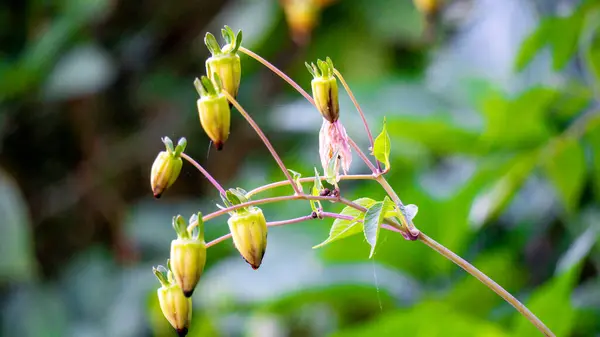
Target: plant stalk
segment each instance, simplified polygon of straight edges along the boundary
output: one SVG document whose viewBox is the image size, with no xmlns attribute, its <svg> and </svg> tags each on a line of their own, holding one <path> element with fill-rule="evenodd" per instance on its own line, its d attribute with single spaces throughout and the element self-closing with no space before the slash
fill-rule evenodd
<svg viewBox="0 0 600 337">
<path fill-rule="evenodd" d="M 181 153 L 181 157 L 188 161 L 190 163 L 197 168 L 222 195 L 225 195 L 226 193 L 223 187 L 219 184 L 217 180 L 212 177 L 209 172 L 205 169 L 197 162 L 192 158 L 186 154 L 185 153 Z"/>
<path fill-rule="evenodd" d="M 253 128 L 259 136 L 279 166 L 286 177 L 290 182 L 292 187 L 296 195 L 302 194 L 294 182 L 289 172 L 285 166 L 283 162 L 277 153 L 264 133 L 258 125 L 252 118 L 234 98 L 230 94 L 223 90 L 222 92 L 226 97 L 236 108 Z"/>
</svg>

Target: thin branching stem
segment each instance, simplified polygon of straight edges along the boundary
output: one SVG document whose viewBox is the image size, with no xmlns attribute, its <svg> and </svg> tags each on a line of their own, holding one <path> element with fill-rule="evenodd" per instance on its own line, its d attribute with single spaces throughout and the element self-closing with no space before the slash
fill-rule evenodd
<svg viewBox="0 0 600 337">
<path fill-rule="evenodd" d="M 298 188 L 293 182 L 293 179 L 284 164 L 282 160 L 271 144 L 267 137 L 258 125 L 252 118 L 234 98 L 230 94 L 225 91 L 221 91 L 226 97 L 236 108 L 242 115 L 252 127 L 259 136 L 279 166 L 286 177 L 290 182 L 293 189 L 296 194 L 301 194 L 301 192 Z"/>
<path fill-rule="evenodd" d="M 288 76 L 276 67 L 266 60 L 260 56 L 253 52 L 243 47 L 238 50 L 253 58 L 268 68 L 283 79 L 295 89 L 303 96 L 316 108 L 316 105 L 312 97 L 299 85 Z M 378 172 L 368 158 L 362 151 L 354 142 L 349 136 L 348 138 L 352 146 L 359 155 L 359 156 L 365 163 L 374 173 Z"/>
<path fill-rule="evenodd" d="M 334 73 L 339 80 L 349 96 L 360 116 L 365 127 L 368 137 L 370 144 L 370 148 L 373 149 L 374 145 L 373 135 L 372 134 L 367 122 L 365 115 L 362 110 L 352 91 L 342 75 L 338 70 L 334 68 Z M 376 160 L 377 167 L 379 172 L 381 172 L 381 167 L 380 162 Z"/>
<path fill-rule="evenodd" d="M 223 187 L 219 184 L 217 180 L 212 177 L 209 172 L 205 169 L 197 162 L 192 158 L 186 154 L 185 153 L 181 153 L 181 157 L 188 161 L 190 163 L 197 168 L 222 195 L 225 195 L 226 193 Z"/>
<path fill-rule="evenodd" d="M 310 215 L 304 216 L 296 218 L 285 220 L 269 222 L 267 224 L 268 227 L 273 227 L 286 225 L 291 224 L 293 224 L 315 219 L 315 218 L 312 214 Z M 232 234 L 228 233 L 224 235 L 207 243 L 205 248 L 209 248 L 217 244 L 230 238 L 231 238 Z"/>
<path fill-rule="evenodd" d="M 284 180 L 257 187 L 246 194 L 247 197 L 251 197 L 255 195 L 264 191 L 283 186 L 289 185 L 291 183 L 287 180 Z M 339 180 L 371 180 L 375 179 L 375 176 L 368 174 L 364 174 L 362 175 L 341 175 Z M 298 181 L 301 183 L 310 183 L 314 182 L 315 177 L 307 177 L 305 178 L 300 178 Z M 328 178 L 324 176 L 320 176 L 319 179 L 323 181 Z"/>
</svg>

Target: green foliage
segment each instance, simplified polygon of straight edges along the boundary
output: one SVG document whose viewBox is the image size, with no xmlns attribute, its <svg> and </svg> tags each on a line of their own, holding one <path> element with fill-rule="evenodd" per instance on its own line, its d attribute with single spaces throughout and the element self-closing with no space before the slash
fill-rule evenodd
<svg viewBox="0 0 600 337">
<path fill-rule="evenodd" d="M 526 65 L 530 63 L 536 54 L 544 47 L 548 45 L 551 47 L 553 59 L 553 66 L 554 70 L 559 70 L 563 68 L 573 56 L 577 50 L 579 38 L 583 27 L 586 12 L 590 10 L 590 3 L 582 5 L 571 15 L 566 17 L 551 17 L 543 18 L 540 24 L 537 28 L 523 43 L 516 59 L 515 65 L 517 70 L 523 70 Z"/>
<path fill-rule="evenodd" d="M 552 148 L 552 152 L 545 161 L 544 166 L 547 176 L 556 188 L 559 196 L 566 210 L 571 213 L 574 211 L 578 204 L 586 179 L 586 160 L 584 150 L 578 141 L 579 140 L 567 138 L 558 140 L 556 145 Z"/>
<path fill-rule="evenodd" d="M 556 336 L 567 336 L 571 330 L 576 315 L 576 311 L 571 302 L 571 295 L 579 275 L 580 267 L 576 266 L 553 279 L 537 289 L 532 294 L 529 300 L 523 303 L 554 332 Z M 521 337 L 532 336 L 539 333 L 533 325 L 521 316 L 515 318 L 516 322 L 515 332 L 511 336 Z"/>
<path fill-rule="evenodd" d="M 390 137 L 387 131 L 386 126 L 386 121 L 384 117 L 382 132 L 375 138 L 372 153 L 378 161 L 384 163 L 386 170 L 390 169 L 390 160 L 391 144 Z"/>
<path fill-rule="evenodd" d="M 476 337 L 482 336 L 497 337 L 507 337 L 511 335 L 504 331 L 501 326 L 467 315 L 458 308 L 449 305 L 443 302 L 425 301 L 411 308 L 399 310 L 383 316 L 379 319 L 360 326 L 333 334 L 332 337 L 358 337 L 367 336 L 394 337 L 400 334 L 418 337 L 448 336 L 450 331 L 453 336 Z"/>
<path fill-rule="evenodd" d="M 319 248 L 332 242 L 363 232 L 363 221 L 366 214 L 351 207 L 347 206 L 339 214 L 353 217 L 353 220 L 339 219 L 335 219 L 331 228 L 328 239 L 320 244 L 313 247 L 314 248 Z M 364 207 L 369 208 L 376 204 L 375 200 L 368 198 L 361 198 L 353 201 L 354 202 Z"/>
<path fill-rule="evenodd" d="M 374 254 L 382 223 L 386 215 L 395 208 L 395 204 L 386 196 L 383 201 L 376 202 L 369 207 L 367 209 L 364 216 L 364 234 L 367 241 L 371 245 L 371 250 L 369 255 L 370 259 Z"/>
</svg>

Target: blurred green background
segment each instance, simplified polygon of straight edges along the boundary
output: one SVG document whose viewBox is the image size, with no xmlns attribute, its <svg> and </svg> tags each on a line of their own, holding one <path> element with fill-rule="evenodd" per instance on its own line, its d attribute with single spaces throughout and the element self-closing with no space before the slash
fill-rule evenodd
<svg viewBox="0 0 600 337">
<path fill-rule="evenodd" d="M 0 3 L 0 336 L 13 337 L 175 336 L 158 308 L 155 291 L 159 285 L 150 266 L 165 263 L 173 235 L 171 216 L 215 211 L 219 196 L 194 168 L 186 164 L 178 181 L 159 201 L 152 198 L 149 183 L 150 165 L 163 146 L 159 137 L 188 137 L 188 152 L 227 187 L 253 188 L 283 177 L 259 139 L 237 113 L 232 115 L 232 134 L 223 152 L 209 151 L 209 142 L 199 125 L 192 79 L 203 74 L 207 51 L 202 40 L 207 30 L 217 34 L 224 24 L 244 31 L 244 46 L 270 60 L 308 89 L 311 77 L 302 63 L 330 56 L 356 94 L 376 134 L 385 115 L 392 140 L 392 169 L 388 178 L 404 202 L 418 204 L 420 211 L 414 222 L 424 232 L 473 263 L 529 306 L 559 336 L 600 336 L 600 126 L 600 2 L 567 0 L 450 0 L 433 21 L 434 39 L 423 39 L 424 19 L 410 0 L 354 0 L 316 1 L 311 12 L 303 1 L 249 0 L 226 1 L 8 0 Z M 189 336 L 539 336 L 525 319 L 482 284 L 419 242 L 408 242 L 395 233 L 383 232 L 375 258 L 368 260 L 369 247 L 361 234 L 314 251 L 311 247 L 326 239 L 331 219 L 271 229 L 267 252 L 261 269 L 253 272 L 228 241 L 209 249 L 207 269 L 194 296 L 194 318 Z M 238 99 L 264 129 L 290 168 L 309 177 L 319 162 L 317 135 L 322 118 L 297 92 L 252 59 L 242 55 L 243 78 Z M 362 124 L 345 92 L 340 92 L 341 118 L 351 136 L 366 149 L 367 141 Z M 307 201 L 264 206 L 268 220 L 280 220 L 309 214 Z M 346 198 L 383 198 L 382 188 L 371 182 L 342 182 L 341 189 Z M 300 37 L 290 32 L 288 22 L 315 14 L 315 26 Z M 208 240 L 228 232 L 225 216 L 206 223 Z M 367 173 L 367 168 L 355 157 L 351 173 Z M 325 205 L 328 211 L 341 211 L 339 205 Z M 291 192 L 284 188 L 264 196 Z"/>
</svg>

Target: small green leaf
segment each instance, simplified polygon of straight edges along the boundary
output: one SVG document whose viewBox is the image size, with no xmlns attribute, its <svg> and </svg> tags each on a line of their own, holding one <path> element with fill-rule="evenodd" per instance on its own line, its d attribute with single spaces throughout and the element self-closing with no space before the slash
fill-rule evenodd
<svg viewBox="0 0 600 337">
<path fill-rule="evenodd" d="M 549 21 L 546 19 L 541 22 L 533 33 L 530 35 L 522 42 L 515 61 L 515 69 L 518 71 L 522 71 L 533 59 L 541 49 L 545 46 L 547 41 L 546 39 L 549 29 Z"/>
<path fill-rule="evenodd" d="M 339 154 L 339 150 L 334 153 L 334 154 L 329 161 L 327 167 L 326 176 L 326 180 L 328 183 L 337 187 L 338 172 L 339 158 L 338 159 Z"/>
<path fill-rule="evenodd" d="M 314 183 L 311 189 L 311 195 L 315 196 L 319 196 L 320 192 L 323 188 L 323 186 L 320 179 L 319 174 L 316 168 L 317 167 L 314 168 L 315 174 Z M 322 208 L 320 201 L 316 200 L 310 200 L 311 208 L 313 212 L 316 212 Z"/>
<path fill-rule="evenodd" d="M 567 211 L 570 212 L 574 211 L 579 202 L 580 197 L 585 183 L 586 165 L 585 153 L 583 148 L 576 139 L 566 139 L 558 142 L 553 150 L 553 152 L 545 163 L 544 168 L 549 179 L 554 185 Z"/>
<path fill-rule="evenodd" d="M 382 132 L 375 138 L 372 153 L 377 160 L 385 164 L 386 169 L 390 169 L 390 162 L 389 160 L 391 148 L 391 143 L 389 135 L 386 128 L 386 120 L 384 117 L 383 127 Z"/>
<path fill-rule="evenodd" d="M 348 206 L 344 208 L 340 214 L 353 217 L 353 220 L 339 219 L 335 219 L 331 228 L 329 236 L 325 241 L 320 244 L 313 247 L 313 249 L 322 247 L 325 245 L 333 242 L 359 233 L 363 230 L 363 226 L 362 222 L 364 218 L 364 213 L 359 211 L 354 208 Z M 376 203 L 373 199 L 367 198 L 362 198 L 352 201 L 366 208 L 369 208 Z"/>
<path fill-rule="evenodd" d="M 303 193 L 303 187 L 300 181 L 300 178 L 303 176 L 298 172 L 294 171 L 290 169 L 287 170 L 292 174 L 292 176 L 293 180 L 296 185 L 299 188 L 297 189 Z"/>
<path fill-rule="evenodd" d="M 374 254 L 380 230 L 380 226 L 384 219 L 386 214 L 389 210 L 393 210 L 395 206 L 393 202 L 386 196 L 382 202 L 377 202 L 370 206 L 367 210 L 364 217 L 364 234 L 367 241 L 371 246 L 369 258 L 371 258 Z"/>
</svg>

